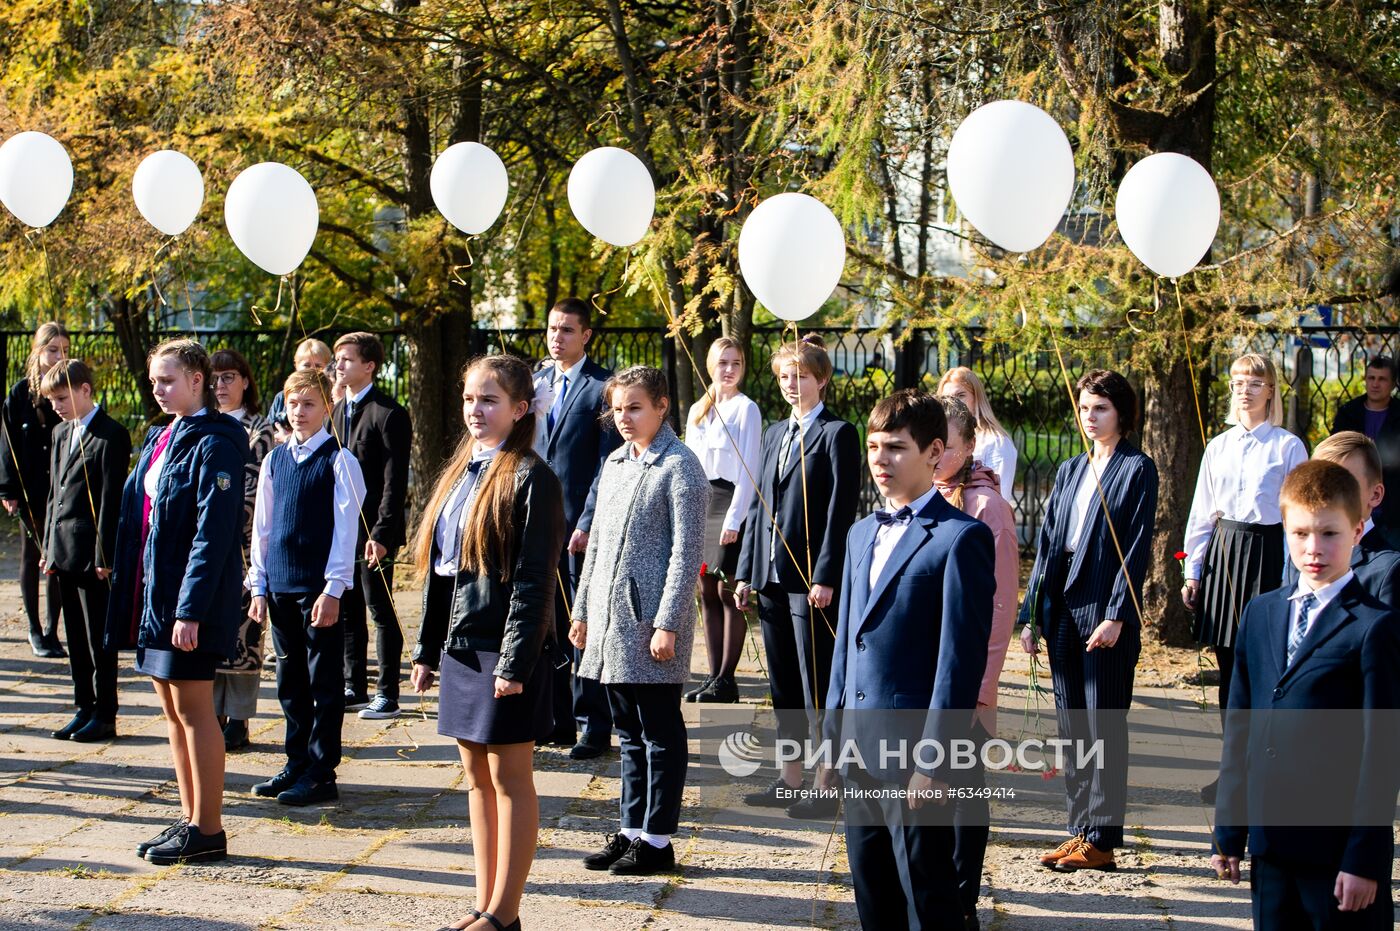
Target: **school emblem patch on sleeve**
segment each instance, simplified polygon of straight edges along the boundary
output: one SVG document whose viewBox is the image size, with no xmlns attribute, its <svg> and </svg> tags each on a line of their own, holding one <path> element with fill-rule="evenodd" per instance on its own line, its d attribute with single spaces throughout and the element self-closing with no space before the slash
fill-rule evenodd
<svg viewBox="0 0 1400 931">
<path fill-rule="evenodd" d="M 221 491 L 225 491 L 229 489 L 231 485 L 231 478 L 229 474 L 225 472 L 220 472 L 216 474 L 215 481 L 217 488 Z"/>
</svg>

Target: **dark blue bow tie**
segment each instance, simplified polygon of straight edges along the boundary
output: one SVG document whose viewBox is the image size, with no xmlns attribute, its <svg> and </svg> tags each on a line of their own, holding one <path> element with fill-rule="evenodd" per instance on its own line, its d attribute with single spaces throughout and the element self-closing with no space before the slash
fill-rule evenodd
<svg viewBox="0 0 1400 931">
<path fill-rule="evenodd" d="M 892 513 L 885 510 L 879 510 L 875 512 L 875 517 L 879 526 L 902 525 L 906 524 L 912 519 L 913 513 L 911 507 L 904 506 Z"/>
</svg>

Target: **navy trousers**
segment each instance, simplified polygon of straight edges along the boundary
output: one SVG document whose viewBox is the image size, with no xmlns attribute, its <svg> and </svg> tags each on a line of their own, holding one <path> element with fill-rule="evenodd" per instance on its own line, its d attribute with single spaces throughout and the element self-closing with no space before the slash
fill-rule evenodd
<svg viewBox="0 0 1400 931">
<path fill-rule="evenodd" d="M 1074 742 L 1066 749 L 1064 773 L 1067 793 L 1068 829 L 1071 835 L 1083 833 L 1091 844 L 1104 851 L 1123 846 L 1123 824 L 1126 814 L 1129 738 L 1126 711 L 1131 703 L 1135 668 L 1141 647 L 1139 632 L 1125 627 L 1116 646 L 1085 652 L 1088 636 L 1079 631 L 1072 616 L 1058 604 L 1047 637 L 1060 738 Z M 1077 766 L 1075 757 L 1081 744 L 1087 751 L 1097 740 L 1103 743 L 1102 765 Z"/>
<path fill-rule="evenodd" d="M 606 686 L 614 724 L 619 738 L 621 759 L 621 827 L 658 835 L 672 835 L 677 830 L 688 764 L 688 736 L 681 708 L 682 684 L 611 684 Z"/>
<path fill-rule="evenodd" d="M 394 550 L 385 555 L 382 571 L 359 564 L 354 587 L 343 592 L 338 626 L 343 627 L 344 680 L 357 697 L 368 697 L 367 685 L 368 619 L 374 623 L 378 671 L 376 694 L 397 702 L 400 695 L 401 664 L 404 645 L 403 635 L 392 600 Z M 357 553 L 362 553 L 366 541 L 362 537 L 357 544 Z"/>
<path fill-rule="evenodd" d="M 273 643 L 277 654 L 277 692 L 286 720 L 285 747 L 289 770 L 307 776 L 320 783 L 333 781 L 341 758 L 341 734 L 345 706 L 343 662 L 345 633 L 344 618 L 328 628 L 311 627 L 311 612 L 319 593 L 269 595 L 268 604 Z"/>
<path fill-rule="evenodd" d="M 964 910 L 960 902 L 954 858 L 954 827 L 950 824 L 906 823 L 906 799 L 857 797 L 853 794 L 846 798 L 846 840 L 858 914 L 862 928 L 884 931 L 931 931 L 964 927 Z M 903 788 L 897 785 L 882 783 L 865 776 L 853 775 L 849 784 L 855 789 Z"/>
<path fill-rule="evenodd" d="M 1297 866 L 1255 856 L 1250 859 L 1249 875 L 1252 899 L 1253 927 L 1259 931 L 1351 931 L 1391 929 L 1395 927 L 1391 883 L 1387 880 L 1379 883 L 1374 903 L 1362 912 L 1339 912 L 1333 892 L 1337 871 Z"/>
</svg>

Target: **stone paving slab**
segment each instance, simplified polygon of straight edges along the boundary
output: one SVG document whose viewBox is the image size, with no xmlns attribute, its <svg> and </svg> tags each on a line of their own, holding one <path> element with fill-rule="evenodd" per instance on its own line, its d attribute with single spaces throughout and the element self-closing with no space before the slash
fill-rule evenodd
<svg viewBox="0 0 1400 931">
<path fill-rule="evenodd" d="M 207 931 L 433 929 L 460 917 L 473 901 L 474 884 L 467 800 L 455 745 L 436 734 L 435 700 L 406 696 L 406 716 L 388 725 L 346 716 L 340 803 L 309 809 L 287 809 L 249 794 L 250 786 L 280 769 L 282 727 L 268 670 L 250 751 L 229 756 L 225 800 L 231 855 L 226 863 L 159 868 L 136 858 L 132 847 L 170 822 L 177 810 L 163 720 L 149 684 L 122 661 L 120 739 L 108 745 L 61 744 L 47 736 L 72 714 L 66 664 L 29 656 L 14 584 L 0 582 L 0 929 L 81 929 L 85 931 Z M 723 709 L 685 707 L 692 729 L 691 778 L 676 844 L 681 871 L 673 877 L 619 878 L 583 869 L 579 860 L 616 827 L 619 766 L 616 754 L 584 763 L 569 760 L 563 748 L 541 748 L 535 756 L 542 820 L 537 856 L 522 910 L 526 927 L 579 931 L 858 928 L 842 836 L 828 824 L 796 823 L 780 811 L 743 808 L 738 797 L 771 779 L 771 770 L 737 781 L 718 768 L 712 743 L 737 729 L 761 727 L 772 716 L 759 705 L 766 692 L 758 655 L 748 650 L 739 671 L 745 704 Z M 1207 819 L 1195 796 L 1210 767 L 1192 762 L 1214 752 L 1215 714 L 1199 709 L 1199 690 L 1174 686 L 1170 675 L 1144 675 L 1143 705 L 1164 712 L 1161 729 L 1145 734 L 1140 749 L 1154 784 L 1134 786 L 1129 839 L 1118 873 L 1062 876 L 1040 869 L 1035 856 L 1061 840 L 1062 782 L 1025 775 L 1000 777 L 1019 791 L 1015 805 L 998 803 L 979 912 L 985 929 L 1118 929 L 1245 928 L 1249 916 L 1248 889 L 1215 882 L 1206 874 Z M 1002 735 L 1013 737 L 1027 722 L 1028 665 L 1013 651 L 1002 684 Z M 402 591 L 396 599 L 411 640 L 420 604 L 415 592 Z"/>
</svg>

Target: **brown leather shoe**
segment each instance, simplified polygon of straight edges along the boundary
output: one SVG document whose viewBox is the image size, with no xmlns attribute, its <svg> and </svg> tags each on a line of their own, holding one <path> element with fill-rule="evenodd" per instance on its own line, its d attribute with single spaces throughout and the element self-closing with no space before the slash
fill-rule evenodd
<svg viewBox="0 0 1400 931">
<path fill-rule="evenodd" d="M 1064 872 L 1073 872 L 1081 870 L 1093 870 L 1110 871 L 1117 870 L 1113 850 L 1103 851 L 1087 841 L 1083 841 L 1071 852 L 1053 865 L 1054 870 Z"/>
<path fill-rule="evenodd" d="M 1085 835 L 1079 834 L 1067 840 L 1052 851 L 1043 855 L 1039 859 L 1042 866 L 1052 867 L 1062 859 L 1074 851 L 1081 843 L 1085 843 Z"/>
</svg>

